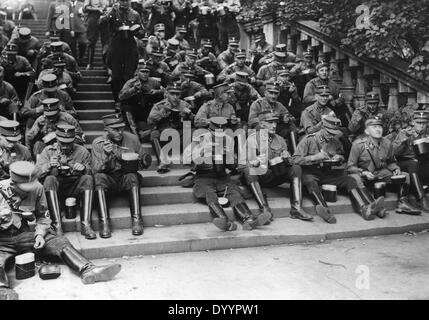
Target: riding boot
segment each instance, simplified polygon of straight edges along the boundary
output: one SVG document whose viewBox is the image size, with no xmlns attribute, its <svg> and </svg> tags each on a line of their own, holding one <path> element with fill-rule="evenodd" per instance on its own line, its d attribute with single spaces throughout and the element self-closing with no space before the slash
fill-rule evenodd
<svg viewBox="0 0 429 320">
<path fill-rule="evenodd" d="M 161 156 L 162 150 L 159 139 L 157 138 L 153 138 L 152 141 L 153 150 L 154 150 L 159 166 L 157 170 L 158 173 L 165 173 L 170 171 L 170 170 L 167 164 L 163 164 L 161 161 Z"/>
<path fill-rule="evenodd" d="M 9 288 L 9 282 L 5 269 L 2 267 L 0 267 L 0 301 L 3 300 L 17 300 L 19 299 L 18 295 L 13 289 Z"/>
<path fill-rule="evenodd" d="M 237 225 L 229 220 L 221 205 L 220 204 L 215 202 L 212 202 L 208 204 L 209 210 L 213 217 L 212 223 L 221 230 L 224 231 L 234 231 L 237 229 Z"/>
<path fill-rule="evenodd" d="M 396 210 L 396 212 L 400 214 L 417 215 L 421 215 L 421 211 L 417 208 L 412 205 L 408 200 L 409 189 L 409 185 L 405 183 L 403 183 L 398 186 L 398 202 Z"/>
<path fill-rule="evenodd" d="M 367 205 L 371 205 L 370 206 L 371 213 L 376 215 L 380 218 L 384 218 L 387 214 L 387 212 L 385 208 L 384 207 L 384 197 L 382 196 L 376 199 L 375 200 L 373 196 L 370 192 L 366 187 L 362 187 L 364 188 L 359 188 L 361 195 L 365 201 Z"/>
<path fill-rule="evenodd" d="M 92 218 L 91 220 L 92 214 L 93 191 L 94 190 L 84 190 L 83 197 L 82 206 L 80 211 L 81 227 L 81 234 L 85 236 L 86 239 L 96 239 L 96 235 L 94 231 L 91 226 Z"/>
<path fill-rule="evenodd" d="M 79 61 L 83 62 L 84 61 L 85 53 L 86 55 L 86 50 L 87 46 L 86 43 L 79 43 L 78 45 L 79 57 L 78 55 Z"/>
<path fill-rule="evenodd" d="M 90 261 L 83 256 L 72 246 L 68 244 L 61 252 L 61 257 L 65 263 L 73 270 L 79 274 L 83 283 L 86 284 L 92 284 L 96 282 L 103 281 L 107 281 L 112 280 L 114 276 L 120 272 L 121 268 L 121 264 L 113 264 L 101 266 L 96 266 Z"/>
<path fill-rule="evenodd" d="M 311 195 L 316 204 L 315 208 L 317 213 L 322 219 L 328 223 L 332 224 L 336 223 L 336 219 L 334 215 L 331 212 L 325 200 L 319 190 L 318 190 L 311 192 Z"/>
<path fill-rule="evenodd" d="M 309 221 L 313 220 L 313 216 L 309 214 L 301 207 L 302 201 L 302 188 L 301 181 L 302 180 L 297 177 L 293 177 L 292 181 L 291 182 L 291 197 L 290 195 L 291 207 L 290 214 L 291 218 L 297 218 L 305 221 Z"/>
<path fill-rule="evenodd" d="M 251 182 L 250 185 L 251 189 L 260 209 L 261 209 L 262 213 L 269 216 L 268 225 L 269 221 L 274 221 L 273 213 L 272 215 L 271 209 L 268 204 L 267 200 L 263 193 L 262 189 L 258 181 L 254 181 L 256 182 Z M 258 216 L 253 215 L 254 219 Z"/>
<path fill-rule="evenodd" d="M 294 154 L 296 150 L 297 146 L 298 137 L 297 136 L 297 132 L 295 131 L 291 131 L 290 134 L 290 140 L 291 154 Z"/>
<path fill-rule="evenodd" d="M 90 70 L 93 69 L 93 60 L 95 52 L 95 49 L 93 45 L 90 45 L 88 48 L 88 64 L 86 68 L 86 70 Z"/>
<path fill-rule="evenodd" d="M 244 230 L 251 230 L 255 228 L 258 224 L 258 220 L 252 217 L 252 213 L 245 202 L 242 202 L 233 207 L 233 210 L 238 219 L 242 224 Z M 264 223 L 267 221 L 263 222 Z"/>
<path fill-rule="evenodd" d="M 357 188 L 350 190 L 349 194 L 352 204 L 353 208 L 358 212 L 359 212 L 364 219 L 365 220 L 372 220 L 376 217 L 375 216 L 371 211 L 371 207 L 366 202 L 364 198 L 361 194 Z"/>
<path fill-rule="evenodd" d="M 101 238 L 111 238 L 110 219 L 109 212 L 106 199 L 105 190 L 103 189 L 96 189 L 96 192 L 98 200 L 99 217 L 100 225 L 100 230 L 99 234 Z"/>
<path fill-rule="evenodd" d="M 47 192 L 46 190 L 46 195 L 48 207 L 50 214 L 50 216 L 53 222 L 52 225 L 54 228 L 58 236 L 62 236 L 63 235 L 62 224 L 61 214 L 59 204 L 58 196 L 56 191 L 54 190 L 48 190 Z"/>
<path fill-rule="evenodd" d="M 129 192 L 129 197 L 130 209 L 132 224 L 132 234 L 137 236 L 143 234 L 143 223 L 141 214 L 140 199 L 140 190 L 139 186 L 133 186 Z"/>
<path fill-rule="evenodd" d="M 426 195 L 420 180 L 417 174 L 418 173 L 411 173 L 410 177 L 411 179 L 411 183 L 415 191 L 415 195 L 417 199 L 417 204 L 423 211 L 428 212 L 429 212 L 429 199 Z"/>
</svg>

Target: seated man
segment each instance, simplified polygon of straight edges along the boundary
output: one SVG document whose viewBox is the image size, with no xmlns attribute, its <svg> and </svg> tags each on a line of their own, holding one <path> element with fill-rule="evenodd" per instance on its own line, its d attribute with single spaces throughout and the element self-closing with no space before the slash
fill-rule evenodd
<svg viewBox="0 0 429 320">
<path fill-rule="evenodd" d="M 21 105 L 19 98 L 15 89 L 12 85 L 4 80 L 4 68 L 0 65 L 0 116 L 11 119 L 15 116 L 17 116 L 17 114 Z"/>
<path fill-rule="evenodd" d="M 255 215 L 251 212 L 241 194 L 237 184 L 232 181 L 230 176 L 226 171 L 227 168 L 233 170 L 237 164 L 228 162 L 228 156 L 234 153 L 229 143 L 221 151 L 216 145 L 218 137 L 225 128 L 227 124 L 227 120 L 222 117 L 211 117 L 210 122 L 209 131 L 204 133 L 204 141 L 200 143 L 201 149 L 200 155 L 202 159 L 194 160 L 196 172 L 193 193 L 196 198 L 206 202 L 213 217 L 213 222 L 221 231 L 233 231 L 237 229 L 237 225 L 226 214 L 218 200 L 218 194 L 222 194 L 228 199 L 237 219 L 243 226 L 243 230 L 251 230 L 266 223 L 270 220 L 270 215 L 268 211 L 263 212 Z M 193 150 L 193 155 L 199 153 Z M 218 163 L 219 159 L 223 161 Z M 209 151 L 207 156 L 206 151 Z"/>
<path fill-rule="evenodd" d="M 310 221 L 314 218 L 301 207 L 302 199 L 302 171 L 300 166 L 291 164 L 291 156 L 288 151 L 286 143 L 282 137 L 276 134 L 276 127 L 279 120 L 278 116 L 272 113 L 266 113 L 260 115 L 256 133 L 251 134 L 247 140 L 247 154 L 243 154 L 247 159 L 247 165 L 244 170 L 244 177 L 247 185 L 249 185 L 261 210 L 268 212 L 273 220 L 273 215 L 266 199 L 262 191 L 261 186 L 271 188 L 287 182 L 291 182 L 291 195 L 290 200 L 291 204 L 290 217 Z M 271 165 L 272 160 L 282 160 L 278 167 L 284 165 L 278 170 Z M 267 139 L 268 149 L 265 149 L 263 144 L 266 143 L 261 139 Z M 260 130 L 267 130 L 269 135 L 264 135 Z"/>
<path fill-rule="evenodd" d="M 223 82 L 225 81 L 229 83 L 233 82 L 236 78 L 235 76 L 237 72 L 242 72 L 247 73 L 251 84 L 256 82 L 255 73 L 252 69 L 245 64 L 246 60 L 246 49 L 238 49 L 235 53 L 235 62 L 224 69 L 220 73 L 217 77 L 217 82 Z"/>
<path fill-rule="evenodd" d="M 50 46 L 51 52 L 52 52 L 47 58 L 48 60 L 52 60 L 56 57 L 61 57 L 63 61 L 64 60 L 66 64 L 65 68 L 72 78 L 74 83 L 78 83 L 81 79 L 82 78 L 76 59 L 70 54 L 64 52 L 63 49 L 63 43 L 59 41 L 57 42 L 52 42 Z"/>
<path fill-rule="evenodd" d="M 37 56 L 42 44 L 36 37 L 31 34 L 31 29 L 26 27 L 20 27 L 18 31 L 19 37 L 11 40 L 10 43 L 16 44 L 18 49 L 18 54 L 26 58 L 35 70 L 36 66 L 36 60 Z"/>
<path fill-rule="evenodd" d="M 196 81 L 200 83 L 204 83 L 204 75 L 209 74 L 209 72 L 198 65 L 197 66 L 196 62 L 198 58 L 198 51 L 195 49 L 191 49 L 186 51 L 185 61 L 184 62 L 180 62 L 175 68 L 172 73 L 172 77 L 179 77 L 183 73 L 183 69 L 189 69 L 194 73 L 196 77 Z"/>
<path fill-rule="evenodd" d="M 129 194 L 129 201 L 133 235 L 143 235 L 143 223 L 141 214 L 140 193 L 140 185 L 139 174 L 136 172 L 126 172 L 123 167 L 122 154 L 125 152 L 138 153 L 138 159 L 139 169 L 148 168 L 151 164 L 151 156 L 145 153 L 141 144 L 137 136 L 124 131 L 125 124 L 121 115 L 117 114 L 103 116 L 104 127 L 107 134 L 95 139 L 92 144 L 92 169 L 94 174 L 95 190 L 98 197 L 98 205 L 101 225 L 100 232 L 100 237 L 105 238 L 111 237 L 111 231 L 109 219 L 109 213 L 106 198 L 105 191 L 117 191 L 126 190 Z"/>
<path fill-rule="evenodd" d="M 221 71 L 225 69 L 230 65 L 234 63 L 235 59 L 235 53 L 239 46 L 239 42 L 238 41 L 235 37 L 232 37 L 228 39 L 228 46 L 226 50 L 222 52 L 218 55 L 217 60 Z"/>
<path fill-rule="evenodd" d="M 76 128 L 76 143 L 83 145 L 85 141 L 83 132 L 77 120 L 67 113 L 62 111 L 60 111 L 59 100 L 55 98 L 50 98 L 42 100 L 43 107 L 44 109 L 43 114 L 38 117 L 31 128 L 27 129 L 25 142 L 28 149 L 33 150 L 33 154 L 36 156 L 42 152 L 46 145 L 53 143 L 55 138 L 55 130 L 57 125 L 64 124 L 68 124 Z"/>
<path fill-rule="evenodd" d="M 74 86 L 73 80 L 69 73 L 65 69 L 65 65 L 66 67 L 65 61 L 60 55 L 55 57 L 47 63 L 52 63 L 52 65 L 47 66 L 41 71 L 37 80 L 36 81 L 36 86 L 40 89 L 42 89 L 43 82 L 42 81 L 44 75 L 49 74 L 54 74 L 57 78 L 57 84 L 59 89 L 63 90 L 68 93 L 70 97 L 74 97 L 76 90 Z"/>
<path fill-rule="evenodd" d="M 198 55 L 198 59 L 196 62 L 196 64 L 216 76 L 221 70 L 219 64 L 215 55 L 212 51 L 213 49 L 213 44 L 211 40 L 209 39 L 202 39 L 201 42 L 201 49 Z"/>
<path fill-rule="evenodd" d="M 285 67 L 277 70 L 277 78 L 271 78 L 272 82 L 277 81 L 279 84 L 280 91 L 278 101 L 283 104 L 295 119 L 300 119 L 303 109 L 303 105 L 300 96 L 298 95 L 297 88 L 294 82 L 291 81 L 291 72 Z"/>
<path fill-rule="evenodd" d="M 336 185 L 338 190 L 344 189 L 348 192 L 355 210 L 360 213 L 365 220 L 373 219 L 377 208 L 376 203 L 367 204 L 359 191 L 357 182 L 342 170 L 334 170 L 325 160 L 344 162 L 344 151 L 341 143 L 337 138 L 342 132 L 339 130 L 340 120 L 334 117 L 328 116 L 322 119 L 322 125 L 320 130 L 315 133 L 304 136 L 297 146 L 297 150 L 293 156 L 293 163 L 300 165 L 303 170 L 303 182 L 316 204 L 316 211 L 327 223 L 336 223 L 336 219 L 328 207 L 321 193 L 320 184 L 325 184 Z"/>
<path fill-rule="evenodd" d="M 84 284 L 92 284 L 99 281 L 108 281 L 121 271 L 121 264 L 113 264 L 102 266 L 96 266 L 74 248 L 67 238 L 57 235 L 52 228 L 43 187 L 36 179 L 34 172 L 35 166 L 31 162 L 23 161 L 17 161 L 10 166 L 10 179 L 1 181 L 0 186 L 2 190 L 0 197 L 0 204 L 3 208 L 0 212 L 0 299 L 18 299 L 17 294 L 11 289 L 5 268 L 7 260 L 19 254 L 39 249 L 42 255 L 54 255 L 61 259 L 74 271 L 78 273 Z M 24 206 L 26 211 L 30 210 L 36 217 L 35 231 L 30 230 L 27 220 L 21 213 Z"/>
<path fill-rule="evenodd" d="M 80 210 L 81 218 L 81 233 L 87 239 L 95 239 L 96 235 L 91 226 L 92 202 L 94 186 L 93 177 L 91 174 L 91 156 L 88 150 L 84 147 L 74 143 L 76 135 L 75 127 L 67 124 L 58 124 L 55 133 L 57 142 L 44 148 L 37 160 L 36 169 L 39 179 L 43 183 L 46 193 L 49 209 L 57 234 L 63 234 L 62 227 L 61 208 L 59 198 L 63 200 L 69 197 L 74 197 L 81 200 L 82 206 Z"/>
<path fill-rule="evenodd" d="M 368 202 L 373 201 L 371 196 L 363 187 L 375 182 L 381 182 L 392 183 L 392 176 L 396 176 L 400 175 L 401 171 L 394 158 L 392 143 L 386 138 L 382 136 L 383 132 L 383 123 L 380 118 L 376 117 L 367 120 L 365 124 L 365 137 L 356 139 L 353 143 L 347 165 L 347 172 L 357 181 L 362 193 Z M 408 200 L 408 194 L 410 181 L 408 173 L 402 173 L 405 176 L 406 182 L 398 187 L 398 204 L 396 212 L 413 215 L 417 215 L 421 214 L 420 210 L 414 207 Z M 385 215 L 384 210 L 380 210 L 377 215 L 382 219 Z"/>
</svg>

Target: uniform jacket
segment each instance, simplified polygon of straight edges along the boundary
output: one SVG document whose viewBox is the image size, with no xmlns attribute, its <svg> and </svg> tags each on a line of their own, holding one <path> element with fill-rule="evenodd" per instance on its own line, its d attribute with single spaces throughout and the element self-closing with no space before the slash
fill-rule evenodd
<svg viewBox="0 0 429 320">
<path fill-rule="evenodd" d="M 306 133 L 312 133 L 316 132 L 320 129 L 322 125 L 321 121 L 323 115 L 335 114 L 333 110 L 326 106 L 325 107 L 319 106 L 318 101 L 312 105 L 308 107 L 302 112 L 300 122 L 300 126 L 304 129 Z"/>
<path fill-rule="evenodd" d="M 326 80 L 323 80 L 318 77 L 316 77 L 308 82 L 305 87 L 303 95 L 303 103 L 306 105 L 310 105 L 314 103 L 316 101 L 315 96 L 316 90 L 318 86 L 325 85 L 329 87 L 334 100 L 338 103 L 344 103 L 343 99 L 339 97 L 340 89 L 339 85 L 337 83 L 330 79 Z"/>
<path fill-rule="evenodd" d="M 196 115 L 194 121 L 196 127 L 207 127 L 208 122 L 204 123 L 203 119 L 207 120 L 213 117 L 224 117 L 230 119 L 234 115 L 235 117 L 235 111 L 232 105 L 228 103 L 222 103 L 215 99 L 207 102 L 201 106 Z"/>
<path fill-rule="evenodd" d="M 182 125 L 182 120 L 192 120 L 194 117 L 193 113 L 185 115 L 182 119 L 174 119 L 170 116 L 172 116 L 171 105 L 168 99 L 164 99 L 154 105 L 148 117 L 148 125 L 153 129 L 157 128 L 158 130 L 166 128 L 172 128 L 181 129 Z M 191 109 L 192 107 L 186 102 L 181 99 L 177 108 L 181 114 L 185 108 Z"/>
<path fill-rule="evenodd" d="M 286 107 L 279 102 L 275 102 L 274 104 L 270 104 L 267 99 L 268 98 L 263 97 L 253 102 L 251 106 L 250 105 L 249 117 L 248 121 L 250 122 L 252 120 L 258 118 L 261 113 L 272 112 L 281 117 L 281 121 L 283 117 L 285 117 L 290 121 L 295 121 L 294 117 L 290 114 Z"/>
</svg>

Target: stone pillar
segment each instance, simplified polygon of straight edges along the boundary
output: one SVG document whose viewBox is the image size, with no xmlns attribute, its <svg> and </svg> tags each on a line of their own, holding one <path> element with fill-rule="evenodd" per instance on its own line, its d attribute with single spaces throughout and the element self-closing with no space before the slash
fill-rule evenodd
<svg viewBox="0 0 429 320">
<path fill-rule="evenodd" d="M 407 100 L 406 105 L 408 106 L 412 106 L 416 111 L 418 108 L 416 92 L 413 89 L 409 87 L 405 84 L 399 81 L 398 84 L 398 90 L 399 94 L 401 94 L 407 97 Z"/>
<path fill-rule="evenodd" d="M 377 74 L 373 77 L 372 82 L 372 91 L 373 91 L 378 93 L 380 98 L 379 107 L 384 108 L 386 107 L 383 101 L 381 93 L 380 82 L 380 74 Z"/>
<path fill-rule="evenodd" d="M 422 92 L 417 92 L 417 103 L 420 105 L 424 105 L 422 106 L 428 107 L 429 105 L 429 95 Z"/>
<path fill-rule="evenodd" d="M 298 39 L 297 44 L 296 55 L 297 59 L 299 58 L 303 58 L 304 48 L 303 41 L 299 40 Z"/>
<path fill-rule="evenodd" d="M 344 63 L 343 66 L 343 72 L 342 85 L 340 89 L 341 94 L 344 99 L 347 106 L 351 115 L 353 112 L 352 103 L 355 90 L 355 86 L 353 84 L 351 69 L 350 68 L 349 63 Z"/>
<path fill-rule="evenodd" d="M 357 70 L 356 81 L 356 86 L 354 96 L 354 108 L 364 107 L 365 103 L 365 95 L 366 81 L 363 75 L 363 71 L 361 67 L 360 66 Z"/>
<path fill-rule="evenodd" d="M 393 81 L 395 82 L 389 84 L 389 94 L 388 105 L 387 110 L 390 112 L 395 112 L 399 110 L 398 91 L 398 85 L 396 81 Z"/>
<path fill-rule="evenodd" d="M 337 58 L 336 60 L 335 57 L 332 53 L 329 61 L 330 67 L 330 78 L 338 84 L 341 85 L 342 81 L 339 70 Z"/>
</svg>

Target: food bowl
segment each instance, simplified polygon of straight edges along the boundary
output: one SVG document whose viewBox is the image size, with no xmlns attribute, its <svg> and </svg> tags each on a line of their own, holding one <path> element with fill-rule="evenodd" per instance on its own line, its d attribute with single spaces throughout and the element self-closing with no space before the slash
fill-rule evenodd
<svg viewBox="0 0 429 320">
<path fill-rule="evenodd" d="M 405 175 L 398 175 L 394 176 L 391 176 L 391 180 L 392 184 L 399 185 L 403 185 L 401 184 L 405 183 L 406 179 Z"/>
<path fill-rule="evenodd" d="M 229 203 L 229 200 L 225 197 L 219 197 L 218 200 L 219 204 L 223 207 L 226 208 L 224 207 L 228 207 Z"/>
<path fill-rule="evenodd" d="M 70 169 L 72 169 L 68 166 L 60 166 L 59 169 L 59 173 L 62 175 L 66 175 L 70 173 Z"/>
<path fill-rule="evenodd" d="M 325 160 L 323 161 L 323 165 L 327 167 L 338 166 L 340 165 L 340 160 L 335 160 L 329 159 L 331 160 Z"/>
<path fill-rule="evenodd" d="M 422 138 L 413 141 L 413 145 L 414 151 L 416 155 L 424 155 L 429 153 L 429 143 L 427 143 L 427 138 Z"/>
</svg>

